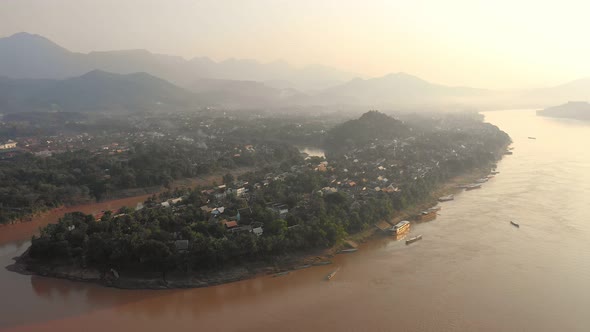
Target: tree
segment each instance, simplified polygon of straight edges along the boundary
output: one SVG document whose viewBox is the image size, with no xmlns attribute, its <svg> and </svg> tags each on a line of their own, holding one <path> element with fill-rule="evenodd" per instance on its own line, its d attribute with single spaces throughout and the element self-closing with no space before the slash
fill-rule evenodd
<svg viewBox="0 0 590 332">
<path fill-rule="evenodd" d="M 223 183 L 227 185 L 230 185 L 234 180 L 234 176 L 230 173 L 226 173 L 223 177 Z"/>
<path fill-rule="evenodd" d="M 165 273 L 168 268 L 169 259 L 172 254 L 170 249 L 167 245 L 162 242 L 156 240 L 150 239 L 143 243 L 138 249 L 139 253 L 140 261 L 143 265 L 149 269 L 155 268 L 157 272 L 158 271 L 162 272 L 165 278 Z"/>
</svg>

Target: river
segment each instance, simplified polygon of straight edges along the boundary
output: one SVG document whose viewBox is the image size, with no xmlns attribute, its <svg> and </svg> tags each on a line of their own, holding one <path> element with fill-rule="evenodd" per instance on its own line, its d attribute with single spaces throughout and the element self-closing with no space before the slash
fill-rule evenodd
<svg viewBox="0 0 590 332">
<path fill-rule="evenodd" d="M 580 331 L 590 331 L 590 286 L 590 221 L 587 216 L 590 203 L 590 150 L 585 144 L 590 141 L 590 123 L 538 117 L 531 111 L 485 112 L 486 119 L 510 134 L 514 141 L 514 154 L 503 159 L 498 166 L 499 174 L 480 189 L 459 194 L 454 201 L 443 203 L 437 220 L 413 226 L 412 234 L 423 234 L 423 240 L 407 246 L 390 238 L 379 238 L 362 246 L 357 253 L 337 256 L 334 265 L 310 268 L 279 277 L 263 277 L 202 289 L 151 291 L 116 290 L 88 284 L 21 275 L 0 269 L 0 329 L 4 331 L 250 331 Z M 18 231 L 21 235 L 11 239 L 4 237 L 0 245 L 0 266 L 11 264 L 11 258 L 23 252 L 29 244 Z M 338 266 L 339 273 L 329 283 L 324 277 Z M 511 227 L 509 220 L 519 221 L 520 228 Z M 9 226 L 18 229 L 27 225 Z"/>
</svg>

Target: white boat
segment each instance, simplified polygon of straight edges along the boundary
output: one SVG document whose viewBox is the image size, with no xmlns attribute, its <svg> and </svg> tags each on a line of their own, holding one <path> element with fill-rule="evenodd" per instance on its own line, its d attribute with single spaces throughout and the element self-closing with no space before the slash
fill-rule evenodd
<svg viewBox="0 0 590 332">
<path fill-rule="evenodd" d="M 339 252 L 342 253 L 353 253 L 359 250 L 355 248 L 350 248 L 352 249 L 344 249 Z"/>
</svg>

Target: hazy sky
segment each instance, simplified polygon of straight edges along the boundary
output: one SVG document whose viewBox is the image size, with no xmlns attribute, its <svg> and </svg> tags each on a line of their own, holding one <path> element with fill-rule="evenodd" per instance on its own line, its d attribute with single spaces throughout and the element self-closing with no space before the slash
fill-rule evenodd
<svg viewBox="0 0 590 332">
<path fill-rule="evenodd" d="M 405 1 L 383 0 L 210 0 L 0 0 L 0 35 L 5 36 L 22 31 L 40 34 L 73 51 L 81 51 L 143 48 L 159 53 L 181 55 L 185 57 L 208 56 L 218 61 L 230 57 L 255 59 L 265 62 L 281 59 L 298 66 L 315 63 L 328 65 L 368 76 L 379 76 L 391 72 L 404 71 L 434 82 L 445 84 L 500 88 L 551 85 L 590 75 L 590 44 L 588 37 L 590 30 L 590 1 L 498 0 L 483 1 L 471 0 L 412 0 Z"/>
</svg>

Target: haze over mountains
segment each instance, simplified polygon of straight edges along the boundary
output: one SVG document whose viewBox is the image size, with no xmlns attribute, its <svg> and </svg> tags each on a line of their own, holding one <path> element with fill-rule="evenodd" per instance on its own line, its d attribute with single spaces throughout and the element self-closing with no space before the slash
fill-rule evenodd
<svg viewBox="0 0 590 332">
<path fill-rule="evenodd" d="M 0 77 L 0 110 L 4 113 L 32 111 L 54 111 L 77 112 L 113 110 L 126 111 L 141 111 L 175 109 L 185 109 L 196 103 L 198 96 L 174 85 L 164 80 L 145 73 L 137 73 L 124 75 L 95 70 L 81 76 L 62 80 L 44 79 L 12 79 Z"/>
<path fill-rule="evenodd" d="M 203 57 L 187 60 L 181 57 L 156 54 L 143 50 L 134 50 L 82 53 L 71 52 L 41 36 L 24 33 L 19 33 L 12 36 L 0 39 L 0 113 L 36 110 L 90 111 L 95 110 L 149 110 L 214 106 L 237 108 L 312 106 L 348 106 L 361 108 L 456 109 L 473 108 L 544 107 L 569 101 L 590 99 L 590 79 L 577 80 L 563 85 L 541 89 L 498 91 L 465 87 L 453 87 L 431 83 L 405 73 L 390 74 L 382 77 L 366 79 L 356 78 L 354 74 L 323 66 L 316 65 L 298 69 L 280 61 L 264 64 L 251 60 L 230 59 L 219 63 Z"/>
<path fill-rule="evenodd" d="M 219 63 L 205 57 L 197 57 L 187 61 L 183 57 L 155 54 L 142 50 L 133 50 L 93 52 L 87 54 L 71 52 L 41 36 L 25 33 L 19 33 L 8 37 L 0 39 L 0 75 L 15 78 L 41 78 L 62 79 L 77 76 L 96 69 L 123 74 L 146 72 L 181 86 L 188 86 L 200 78 L 266 82 L 269 87 L 294 88 L 301 90 L 322 89 L 352 79 L 356 74 L 342 72 L 332 68 L 316 65 L 298 69 L 280 61 L 264 64 L 251 60 L 228 59 Z"/>
</svg>

